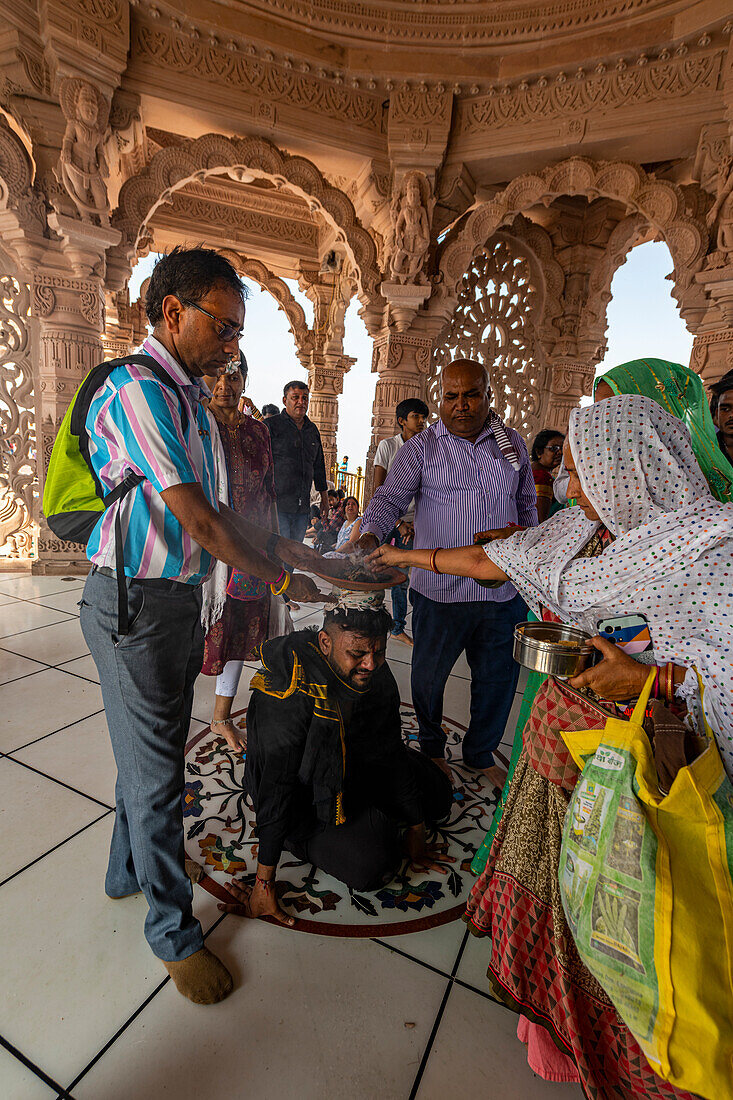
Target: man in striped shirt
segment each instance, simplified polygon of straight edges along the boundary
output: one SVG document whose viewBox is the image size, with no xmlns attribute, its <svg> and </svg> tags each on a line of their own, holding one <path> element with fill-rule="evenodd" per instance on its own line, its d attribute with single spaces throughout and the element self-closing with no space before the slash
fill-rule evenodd
<svg viewBox="0 0 733 1100">
<path fill-rule="evenodd" d="M 167 373 L 166 385 L 143 365 L 116 366 L 93 399 L 86 419 L 91 463 L 103 489 L 109 493 L 131 470 L 145 479 L 101 515 L 87 546 L 92 566 L 81 601 L 81 627 L 97 667 L 117 767 L 116 814 L 105 886 L 108 896 L 118 898 L 142 891 L 150 907 L 144 930 L 153 952 L 161 959 L 180 992 L 197 1003 L 214 1003 L 229 994 L 233 980 L 221 962 L 204 947 L 201 926 L 192 913 L 192 886 L 185 873 L 182 813 L 184 753 L 191 713 L 194 683 L 202 667 L 201 584 L 217 559 L 280 588 L 284 571 L 265 552 L 288 554 L 288 542 L 251 525 L 217 500 L 211 425 L 201 398 L 209 395 L 201 375 L 216 374 L 237 351 L 245 310 L 243 285 L 228 261 L 211 250 L 175 250 L 157 263 L 150 280 L 145 307 L 154 332 L 141 349 Z M 120 513 L 129 623 L 127 634 L 119 627 L 114 519 Z M 298 600 L 316 600 L 320 597 L 311 579 L 293 574 L 288 592 Z M 314 553 L 295 543 L 296 561 Z"/>
<path fill-rule="evenodd" d="M 447 366 L 441 376 L 440 420 L 402 445 L 383 484 L 374 494 L 362 520 L 360 547 L 374 549 L 384 539 L 415 498 L 415 548 L 456 547 L 471 543 L 476 533 L 517 524 L 524 527 L 537 525 L 536 495 L 527 446 L 516 431 L 506 428 L 490 409 L 490 389 L 487 371 L 481 364 L 460 358 Z M 463 741 L 463 763 L 483 771 L 495 786 L 502 787 L 507 774 L 495 763 L 493 752 L 501 740 L 516 687 L 519 669 L 512 657 L 514 626 L 525 617 L 526 607 L 509 582 L 491 590 L 473 580 L 416 570 L 411 579 L 413 650 L 411 685 L 422 750 L 444 767 L 443 696 L 448 677 L 460 654 L 464 651 L 471 671 L 471 720 Z"/>
</svg>

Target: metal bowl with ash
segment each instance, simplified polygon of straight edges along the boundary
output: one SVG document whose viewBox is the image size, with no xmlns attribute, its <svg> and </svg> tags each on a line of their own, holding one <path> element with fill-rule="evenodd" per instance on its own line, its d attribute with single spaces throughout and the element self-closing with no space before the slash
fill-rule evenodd
<svg viewBox="0 0 733 1100">
<path fill-rule="evenodd" d="M 518 663 L 531 670 L 560 677 L 572 677 L 595 664 L 601 655 L 589 644 L 591 635 L 578 628 L 562 624 L 539 622 L 526 622 L 517 625 L 514 632 L 514 658 Z"/>
<path fill-rule="evenodd" d="M 329 582 L 338 588 L 356 591 L 374 591 L 387 589 L 407 581 L 407 575 L 394 567 L 379 572 L 368 563 L 368 553 L 360 549 L 348 555 L 326 555 L 322 560 L 322 565 L 318 569 L 311 567 L 309 571 L 320 578 Z"/>
</svg>

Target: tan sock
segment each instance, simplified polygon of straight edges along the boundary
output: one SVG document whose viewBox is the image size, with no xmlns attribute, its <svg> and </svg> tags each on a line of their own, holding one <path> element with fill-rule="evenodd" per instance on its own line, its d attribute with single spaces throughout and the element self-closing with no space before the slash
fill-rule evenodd
<svg viewBox="0 0 733 1100">
<path fill-rule="evenodd" d="M 204 946 L 192 955 L 182 960 L 169 962 L 162 962 L 180 993 L 195 1003 L 202 1004 L 214 1004 L 224 999 L 233 990 L 233 981 L 231 975 L 221 961 Z"/>
</svg>

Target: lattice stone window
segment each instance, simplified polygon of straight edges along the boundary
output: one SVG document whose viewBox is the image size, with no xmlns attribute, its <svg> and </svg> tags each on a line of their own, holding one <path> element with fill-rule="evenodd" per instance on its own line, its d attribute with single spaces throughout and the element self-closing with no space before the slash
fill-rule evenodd
<svg viewBox="0 0 733 1100">
<path fill-rule="evenodd" d="M 33 518 L 35 501 L 37 497 L 36 464 L 36 435 L 33 378 L 28 320 L 30 311 L 30 295 L 28 285 L 8 275 L 0 275 L 0 560 L 33 557 L 37 530 Z"/>
<path fill-rule="evenodd" d="M 536 329 L 536 320 L 541 312 L 543 291 L 533 273 L 529 257 L 518 250 L 515 243 L 502 238 L 493 238 L 475 259 L 463 277 L 456 308 L 440 343 L 435 349 L 427 390 L 429 404 L 436 410 L 440 401 L 438 375 L 444 364 L 459 356 L 483 362 L 489 369 L 495 410 L 528 440 L 538 429 L 546 372 Z"/>
</svg>

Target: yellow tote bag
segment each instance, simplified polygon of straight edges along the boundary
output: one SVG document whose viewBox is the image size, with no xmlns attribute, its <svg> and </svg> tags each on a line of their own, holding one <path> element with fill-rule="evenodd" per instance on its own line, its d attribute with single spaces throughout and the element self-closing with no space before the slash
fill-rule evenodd
<svg viewBox="0 0 733 1100">
<path fill-rule="evenodd" d="M 604 730 L 562 734 L 581 772 L 565 820 L 559 872 L 562 903 L 581 957 L 612 1001 L 656 1073 L 679 1088 L 711 1100 L 733 1098 L 733 787 L 725 774 L 714 738 L 692 764 L 680 769 L 667 796 L 660 792 L 652 749 L 642 724 L 654 679 L 652 672 L 629 721 L 610 717 Z"/>
</svg>

